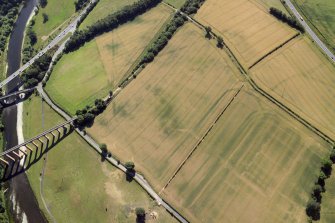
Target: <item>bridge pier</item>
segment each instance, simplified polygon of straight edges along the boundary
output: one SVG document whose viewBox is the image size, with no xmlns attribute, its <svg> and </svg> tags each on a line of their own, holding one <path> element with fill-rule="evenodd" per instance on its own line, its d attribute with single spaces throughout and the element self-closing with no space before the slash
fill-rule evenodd
<svg viewBox="0 0 335 223">
<path fill-rule="evenodd" d="M 23 154 L 23 159 L 20 160 L 23 160 L 22 165 L 21 171 L 22 170 L 26 169 L 25 168 L 25 166 L 28 154 L 25 150 L 26 149 L 22 149 L 22 147 L 20 149 L 19 147 L 19 152 Z M 23 148 L 27 148 L 25 147 L 23 147 Z"/>
<path fill-rule="evenodd" d="M 9 178 L 12 174 L 15 164 L 15 159 L 8 154 L 4 155 L 9 159 L 9 167 L 8 176 Z"/>
<path fill-rule="evenodd" d="M 2 178 L 4 181 L 9 179 L 18 174 L 26 170 L 34 163 L 40 159 L 40 157 L 58 142 L 70 133 L 73 128 L 71 124 L 75 118 L 72 119 L 49 130 L 44 132 L 33 138 L 23 143 L 5 151 L 1 153 L 0 161 L 0 165 L 4 167 L 4 172 Z M 1 99 L 0 102 L 1 105 Z"/>
<path fill-rule="evenodd" d="M 8 171 L 9 161 L 8 163 L 5 159 L 1 158 L 0 157 L 0 161 L 2 165 L 3 167 L 4 165 L 4 170 L 3 174 L 1 178 L 2 180 L 5 179 L 7 171 Z"/>
<path fill-rule="evenodd" d="M 26 168 L 30 165 L 32 156 L 33 155 L 33 151 L 28 145 L 28 144 L 24 147 L 26 148 L 30 151 L 29 154 L 29 158 L 28 162 L 26 166 Z"/>
<path fill-rule="evenodd" d="M 38 157 L 36 158 L 40 158 L 43 154 L 43 150 L 44 146 L 45 143 L 41 140 L 44 138 L 46 139 L 46 145 L 44 150 L 46 150 L 48 148 L 49 140 L 44 134 L 42 137 L 41 135 L 41 137 L 37 139 L 41 144 L 40 152 Z"/>
<path fill-rule="evenodd" d="M 51 133 L 53 137 L 52 145 L 54 145 L 58 139 L 57 138 L 58 135 L 56 134 L 52 131 Z"/>
<path fill-rule="evenodd" d="M 34 142 L 36 141 L 32 141 L 32 144 L 35 148 L 35 161 L 37 159 L 38 147 L 38 145 Z M 42 145 L 43 147 L 43 144 Z"/>
<path fill-rule="evenodd" d="M 15 162 L 13 168 L 14 169 L 15 167 L 15 163 L 17 163 L 16 167 L 17 166 L 15 171 L 14 172 L 14 174 L 20 171 L 20 166 L 21 156 L 15 151 L 13 151 L 12 154 L 13 154 L 15 158 L 14 157 L 15 161 Z"/>
</svg>

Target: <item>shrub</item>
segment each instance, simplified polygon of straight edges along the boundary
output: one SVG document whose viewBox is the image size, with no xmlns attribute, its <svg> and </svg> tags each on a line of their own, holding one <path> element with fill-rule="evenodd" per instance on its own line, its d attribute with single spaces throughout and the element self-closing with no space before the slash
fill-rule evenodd
<svg viewBox="0 0 335 223">
<path fill-rule="evenodd" d="M 135 167 L 135 164 L 132 162 L 130 161 L 125 163 L 125 167 L 127 170 L 128 171 L 133 171 Z"/>
<path fill-rule="evenodd" d="M 313 199 L 312 199 L 307 203 L 306 210 L 306 214 L 314 220 L 318 220 L 320 217 L 320 212 L 321 206 L 320 208 L 320 203 Z"/>
</svg>

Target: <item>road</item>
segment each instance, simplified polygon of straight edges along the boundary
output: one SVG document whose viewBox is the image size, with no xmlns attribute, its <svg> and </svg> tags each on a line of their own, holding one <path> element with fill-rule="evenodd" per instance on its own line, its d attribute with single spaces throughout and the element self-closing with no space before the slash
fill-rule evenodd
<svg viewBox="0 0 335 223">
<path fill-rule="evenodd" d="M 0 83 L 0 88 L 2 88 L 18 76 L 26 69 L 30 66 L 39 58 L 43 55 L 49 50 L 58 44 L 67 34 L 72 33 L 76 30 L 76 28 L 77 24 L 80 19 L 86 12 L 89 5 L 79 14 L 79 16 L 54 39 L 43 49 L 36 54 L 33 58 L 8 77 Z M 90 4 L 91 4 L 97 1 L 98 0 L 91 0 Z"/>
<path fill-rule="evenodd" d="M 319 38 L 315 33 L 308 25 L 300 14 L 290 0 L 285 0 L 286 5 L 288 6 L 293 13 L 296 18 L 305 29 L 305 30 L 311 37 L 314 41 L 322 50 L 335 64 L 335 56 L 327 47 Z"/>
</svg>

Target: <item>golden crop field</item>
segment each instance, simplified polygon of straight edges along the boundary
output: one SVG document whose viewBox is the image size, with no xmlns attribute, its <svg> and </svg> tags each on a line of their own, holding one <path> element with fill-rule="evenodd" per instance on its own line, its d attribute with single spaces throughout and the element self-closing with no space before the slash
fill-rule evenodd
<svg viewBox="0 0 335 223">
<path fill-rule="evenodd" d="M 192 24 L 186 24 L 175 35 L 164 50 L 141 72 L 139 76 L 124 89 L 102 115 L 97 117 L 93 126 L 88 132 L 97 140 L 102 143 L 106 143 L 111 152 L 123 161 L 133 160 L 137 170 L 143 173 L 156 190 L 160 190 L 180 164 L 187 156 L 199 139 L 209 127 L 234 93 L 240 87 L 241 83 L 237 83 L 238 72 L 226 54 L 215 46 L 215 41 L 209 41 L 204 38 L 203 32 Z"/>
<path fill-rule="evenodd" d="M 69 112 L 73 113 L 77 110 L 91 103 L 97 98 L 103 97 L 107 95 L 109 90 L 116 87 L 119 82 L 124 78 L 126 71 L 130 68 L 165 22 L 170 16 L 171 10 L 162 4 L 156 7 L 132 21 L 112 31 L 100 36 L 94 40 L 86 44 L 77 51 L 64 55 L 56 66 L 47 85 L 46 89 L 53 99 L 64 108 L 68 109 Z"/>
<path fill-rule="evenodd" d="M 335 106 L 334 102 L 335 96 L 335 68 L 321 53 L 315 45 L 306 37 L 301 37 L 291 42 L 270 56 L 254 67 L 251 71 L 252 75 L 257 83 L 265 90 L 283 102 L 303 117 L 308 120 L 331 137 L 335 138 Z"/>
<path fill-rule="evenodd" d="M 176 176 L 162 193 L 163 198 L 179 210 L 191 222 L 260 223 L 286 223 L 290 222 L 303 223 L 307 221 L 305 208 L 312 186 L 320 167 L 322 158 L 328 154 L 330 150 L 329 145 L 269 102 L 257 95 L 245 86 L 221 117 L 207 137 L 189 159 Z"/>
<path fill-rule="evenodd" d="M 207 0 L 196 15 L 195 18 L 204 24 L 211 26 L 217 32 L 221 33 L 228 46 L 233 50 L 242 64 L 249 67 L 251 65 L 263 56 L 295 35 L 296 31 L 284 24 L 280 22 L 269 14 L 266 8 L 255 1 L 245 0 Z"/>
</svg>

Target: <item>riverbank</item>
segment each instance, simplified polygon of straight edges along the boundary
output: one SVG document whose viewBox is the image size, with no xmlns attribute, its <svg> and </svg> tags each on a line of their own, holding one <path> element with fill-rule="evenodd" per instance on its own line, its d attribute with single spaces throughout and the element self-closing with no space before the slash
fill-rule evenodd
<svg viewBox="0 0 335 223">
<path fill-rule="evenodd" d="M 39 211 L 39 207 L 33 193 L 26 175 L 23 173 L 8 181 L 9 189 L 6 196 L 9 204 L 9 211 L 12 216 L 14 222 L 20 223 L 22 222 L 31 223 L 42 222 L 40 223 L 46 222 L 43 214 Z M 21 53 L 23 38 L 27 22 L 37 3 L 35 0 L 27 0 L 25 7 L 22 8 L 16 21 L 9 41 L 7 58 L 8 64 L 7 76 L 19 69 L 21 62 Z M 18 144 L 17 129 L 18 122 L 17 121 L 17 106 L 11 106 L 3 110 L 3 118 L 5 126 L 5 136 L 6 144 L 5 148 L 7 149 Z M 15 90 L 19 81 L 18 77 L 7 85 L 8 89 Z"/>
</svg>

